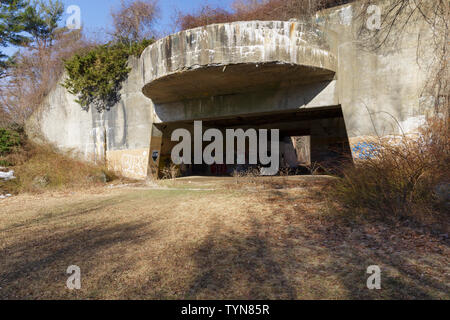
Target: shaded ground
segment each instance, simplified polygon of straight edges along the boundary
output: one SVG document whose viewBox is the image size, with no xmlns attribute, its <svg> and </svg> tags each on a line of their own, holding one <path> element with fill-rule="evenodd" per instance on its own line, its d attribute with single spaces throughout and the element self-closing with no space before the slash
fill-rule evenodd
<svg viewBox="0 0 450 320">
<path fill-rule="evenodd" d="M 445 235 L 433 234 L 415 227 L 377 223 L 344 223 L 325 209 L 324 186 L 329 179 L 305 177 L 272 179 L 242 183 L 237 179 L 186 179 L 164 182 L 166 190 L 133 185 L 114 189 L 100 188 L 73 193 L 46 194 L 37 196 L 23 195 L 0 201 L 0 299 L 265 299 L 449 299 L 449 244 Z M 71 265 L 80 266 L 82 275 L 82 289 L 70 292 L 66 287 L 66 268 Z M 379 265 L 382 270 L 382 290 L 368 290 L 366 268 L 371 265 Z"/>
</svg>

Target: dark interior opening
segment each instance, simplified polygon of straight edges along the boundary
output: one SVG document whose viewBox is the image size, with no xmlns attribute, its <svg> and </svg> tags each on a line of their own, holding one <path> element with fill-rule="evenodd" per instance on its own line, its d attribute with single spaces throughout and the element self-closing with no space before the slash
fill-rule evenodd
<svg viewBox="0 0 450 320">
<path fill-rule="evenodd" d="M 222 131 L 224 138 L 224 159 L 226 152 L 225 129 L 241 129 L 246 130 L 252 128 L 257 130 L 262 129 L 279 129 L 280 163 L 280 174 L 287 174 L 291 175 L 311 173 L 312 168 L 317 166 L 328 167 L 338 166 L 351 159 L 351 153 L 342 111 L 340 106 L 325 108 L 319 108 L 272 114 L 264 114 L 248 116 L 238 116 L 231 118 L 202 120 L 203 133 L 211 127 Z M 179 175 L 184 176 L 227 176 L 257 170 L 261 165 L 245 165 L 199 164 L 183 165 L 178 166 Z M 177 129 L 184 128 L 190 131 L 193 139 L 193 120 L 173 123 L 162 123 L 156 125 L 163 134 L 161 146 L 161 158 L 159 164 L 159 177 L 169 167 L 174 166 L 171 160 L 172 149 L 178 142 L 171 141 L 172 132 Z M 203 142 L 203 149 L 211 143 Z M 246 141 L 246 152 L 250 149 Z M 248 163 L 248 154 L 246 154 L 246 163 Z"/>
</svg>

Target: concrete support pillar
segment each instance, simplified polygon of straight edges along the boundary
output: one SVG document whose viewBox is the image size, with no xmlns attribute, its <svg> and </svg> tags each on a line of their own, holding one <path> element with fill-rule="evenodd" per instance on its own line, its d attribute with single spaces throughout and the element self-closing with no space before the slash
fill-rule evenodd
<svg viewBox="0 0 450 320">
<path fill-rule="evenodd" d="M 325 166 L 333 166 L 338 162 L 351 160 L 351 152 L 346 131 L 344 120 L 343 118 L 333 118 L 329 119 L 316 120 L 312 122 L 311 129 L 311 163 L 319 163 Z"/>
<path fill-rule="evenodd" d="M 295 136 L 297 137 L 292 137 L 292 142 L 297 154 L 297 159 L 299 164 L 304 165 L 310 165 L 311 163 L 311 137 L 309 136 Z"/>
<path fill-rule="evenodd" d="M 161 130 L 160 130 L 153 124 L 152 126 L 150 142 L 149 157 L 148 173 L 147 174 L 148 178 L 153 179 L 157 179 L 159 175 L 159 165 L 161 156 L 162 138 L 163 135 Z"/>
</svg>

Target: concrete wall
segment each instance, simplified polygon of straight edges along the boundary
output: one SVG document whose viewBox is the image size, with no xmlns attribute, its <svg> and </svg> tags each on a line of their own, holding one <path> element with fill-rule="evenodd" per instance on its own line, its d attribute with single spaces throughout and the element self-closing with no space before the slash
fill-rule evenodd
<svg viewBox="0 0 450 320">
<path fill-rule="evenodd" d="M 221 66 L 240 64 L 276 62 L 290 64 L 310 66 L 335 71 L 336 67 L 336 58 L 329 52 L 327 43 L 323 41 L 323 36 L 317 30 L 299 22 L 269 21 L 249 21 L 210 25 L 180 32 L 159 40 L 144 51 L 141 58 L 145 70 L 144 77 L 145 84 L 150 84 L 156 80 L 175 74 L 189 70 L 203 68 L 210 65 Z"/>
<path fill-rule="evenodd" d="M 286 112 L 293 110 L 324 107 L 338 105 L 338 94 L 336 85 L 336 81 L 326 81 L 298 86 L 294 86 L 285 88 L 269 89 L 261 91 L 255 91 L 231 95 L 222 95 L 199 99 L 192 99 L 154 105 L 155 111 L 155 122 L 172 122 L 176 121 L 221 118 L 257 114 Z"/>
<path fill-rule="evenodd" d="M 100 162 L 106 160 L 110 168 L 128 177 L 139 179 L 145 178 L 147 174 L 151 129 L 153 114 L 152 102 L 142 94 L 142 72 L 138 58 L 131 58 L 129 63 L 132 68 L 128 78 L 123 84 L 121 91 L 121 100 L 108 111 L 101 113 L 97 112 L 95 108 L 91 108 L 87 111 L 83 111 L 75 101 L 75 97 L 67 92 L 60 84 L 50 93 L 45 102 L 29 121 L 27 125 L 27 131 L 34 140 L 50 142 L 62 151 L 71 151 L 76 156 L 86 160 Z"/>
<path fill-rule="evenodd" d="M 429 37 L 429 28 L 422 22 L 415 22 L 407 28 L 394 47 L 385 47 L 375 52 L 366 50 L 358 37 L 359 28 L 366 22 L 359 15 L 360 3 L 355 3 L 329 9 L 318 13 L 307 22 L 254 21 L 212 25 L 181 32 L 159 40 L 144 51 L 140 59 L 129 59 L 132 70 L 121 92 L 122 100 L 109 111 L 99 114 L 96 110 L 83 111 L 70 94 L 60 86 L 53 90 L 40 110 L 32 117 L 27 130 L 54 144 L 62 150 L 72 150 L 86 160 L 105 160 L 112 169 L 132 178 L 145 178 L 148 172 L 155 173 L 159 160 L 152 162 L 148 155 L 161 151 L 161 143 L 166 138 L 153 124 L 175 123 L 181 121 L 225 119 L 240 116 L 275 115 L 288 112 L 342 108 L 343 119 L 309 121 L 311 133 L 311 158 L 324 153 L 327 146 L 348 139 L 351 147 L 376 135 L 388 135 L 413 132 L 420 126 L 426 112 L 421 95 L 426 74 L 417 64 L 417 39 Z M 378 2 L 382 7 L 388 0 Z"/>
<path fill-rule="evenodd" d="M 401 32 L 394 27 L 392 34 L 396 35 L 395 43 L 390 43 L 375 51 L 368 50 L 368 42 L 362 39 L 359 33 L 361 26 L 366 24 L 366 20 L 361 16 L 361 5 L 356 2 L 351 4 L 326 10 L 316 15 L 316 20 L 323 30 L 330 47 L 330 51 L 338 58 L 336 77 L 339 104 L 342 106 L 348 135 L 352 146 L 364 141 L 368 141 L 375 136 L 397 135 L 403 133 L 416 133 L 418 128 L 423 125 L 424 115 L 429 107 L 421 96 L 425 85 L 426 73 L 425 67 L 418 64 L 418 51 L 428 55 L 431 49 L 430 42 L 431 31 L 430 26 L 421 19 L 417 19 L 417 15 L 412 17 L 406 28 Z M 382 15 L 387 11 L 386 7 L 391 1 L 387 0 L 376 3 L 381 7 Z M 422 39 L 420 48 L 418 38 Z"/>
</svg>

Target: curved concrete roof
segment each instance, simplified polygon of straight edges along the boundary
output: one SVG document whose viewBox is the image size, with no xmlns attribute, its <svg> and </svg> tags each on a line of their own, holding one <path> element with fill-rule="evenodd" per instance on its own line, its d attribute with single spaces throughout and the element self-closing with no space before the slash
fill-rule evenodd
<svg viewBox="0 0 450 320">
<path fill-rule="evenodd" d="M 330 53 L 321 32 L 296 21 L 248 21 L 222 24 L 215 24 L 180 32 L 159 40 L 145 49 L 141 57 L 144 74 L 144 94 L 153 99 L 155 103 L 173 101 L 211 95 L 233 93 L 241 87 L 240 91 L 251 90 L 252 83 L 259 88 L 266 83 L 271 86 L 277 85 L 281 82 L 310 79 L 319 76 L 330 78 L 336 71 L 336 57 Z M 247 80 L 244 89 L 239 80 Z"/>
</svg>

